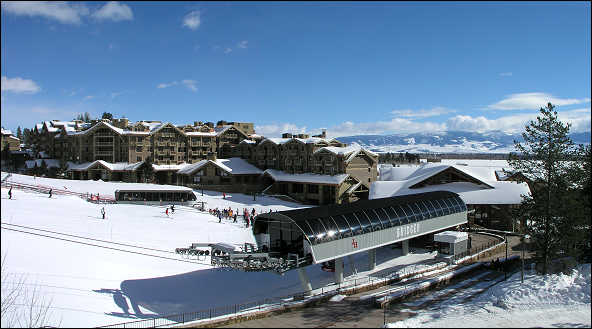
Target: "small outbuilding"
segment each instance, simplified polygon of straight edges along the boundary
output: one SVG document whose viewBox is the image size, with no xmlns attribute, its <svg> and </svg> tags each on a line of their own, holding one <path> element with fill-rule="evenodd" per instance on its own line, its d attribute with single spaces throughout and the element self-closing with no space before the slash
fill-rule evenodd
<svg viewBox="0 0 592 329">
<path fill-rule="evenodd" d="M 434 242 L 437 242 L 439 256 L 447 257 L 451 256 L 455 256 L 462 253 L 467 251 L 468 237 L 468 232 L 445 231 L 434 235 Z"/>
</svg>

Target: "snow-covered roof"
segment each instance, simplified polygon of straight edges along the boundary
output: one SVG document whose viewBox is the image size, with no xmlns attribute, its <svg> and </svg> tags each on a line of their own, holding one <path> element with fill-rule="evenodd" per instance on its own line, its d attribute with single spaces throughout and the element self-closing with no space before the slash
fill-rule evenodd
<svg viewBox="0 0 592 329">
<path fill-rule="evenodd" d="M 256 141 L 245 139 L 243 140 L 239 143 L 252 144 L 256 144 Z"/>
<path fill-rule="evenodd" d="M 94 160 L 96 161 L 77 164 L 72 163 L 69 167 L 69 170 L 82 171 L 87 170 L 93 166 L 99 164 L 108 169 L 112 171 L 134 171 L 140 166 L 144 163 L 143 161 L 135 163 L 122 162 L 116 163 L 110 163 L 103 160 Z"/>
<path fill-rule="evenodd" d="M 212 137 L 216 136 L 216 132 L 201 132 L 197 131 L 199 132 L 183 132 L 188 136 L 207 136 Z"/>
<path fill-rule="evenodd" d="M 530 195 L 530 189 L 526 183 L 508 182 L 488 182 L 494 188 L 488 188 L 468 182 L 456 182 L 444 184 L 430 185 L 419 188 L 410 189 L 408 181 L 376 181 L 371 184 L 369 198 L 372 199 L 412 194 L 443 190 L 457 193 L 466 204 L 519 204 L 522 200 L 521 195 Z"/>
<path fill-rule="evenodd" d="M 84 135 L 89 133 L 101 126 L 104 126 L 109 128 L 117 133 L 121 135 L 127 132 L 120 128 L 118 128 L 106 122 L 99 122 L 92 127 L 86 130 L 77 132 L 75 131 L 71 131 L 73 132 L 68 131 L 66 132 L 70 135 Z"/>
<path fill-rule="evenodd" d="M 217 166 L 225 171 L 234 175 L 257 174 L 261 174 L 264 172 L 241 158 L 234 157 L 234 158 L 225 159 L 207 160 L 202 160 L 196 163 L 188 165 L 178 171 L 178 174 L 192 174 L 207 164 L 211 163 L 216 166 Z"/>
<path fill-rule="evenodd" d="M 47 168 L 58 168 L 60 167 L 59 160 L 55 159 L 37 159 L 35 160 L 29 160 L 25 161 L 25 164 L 26 168 L 31 169 L 35 167 L 35 162 L 39 168 L 40 166 L 41 168 L 42 162 L 43 160 L 47 166 Z"/>
<path fill-rule="evenodd" d="M 468 233 L 466 232 L 449 231 L 445 231 L 434 235 L 434 241 L 440 242 L 451 243 L 455 243 L 463 241 L 468 239 Z"/>
<path fill-rule="evenodd" d="M 138 190 L 163 191 L 192 191 L 192 189 L 184 186 L 168 185 L 160 185 L 140 183 L 122 183 L 126 185 L 122 185 L 115 191 L 127 191 L 125 190 L 132 191 Z"/>
<path fill-rule="evenodd" d="M 348 162 L 355 158 L 360 152 L 365 152 L 372 156 L 377 156 L 377 154 L 365 149 L 356 143 L 352 143 L 351 145 L 343 147 L 338 147 L 332 146 L 322 147 L 314 151 L 314 153 L 323 152 L 323 151 L 332 153 L 336 155 L 342 155 L 346 157 L 345 162 Z"/>
<path fill-rule="evenodd" d="M 333 138 L 329 139 L 325 139 L 317 137 L 311 137 L 309 138 L 304 139 L 298 138 L 265 138 L 262 142 L 262 143 L 266 141 L 267 140 L 277 145 L 285 144 L 286 143 L 292 141 L 298 141 L 305 144 L 314 144 L 323 142 L 328 144 L 336 140 Z"/>
<path fill-rule="evenodd" d="M 185 163 L 180 163 L 182 164 L 166 165 L 159 165 L 153 164 L 154 171 L 178 171 L 191 164 Z"/>
<path fill-rule="evenodd" d="M 12 135 L 12 134 L 11 130 L 9 130 L 1 129 L 1 134 L 4 135 Z"/>
<path fill-rule="evenodd" d="M 272 169 L 268 169 L 264 171 L 265 174 L 269 174 L 275 181 L 294 182 L 309 183 L 315 183 L 324 184 L 337 185 L 341 184 L 350 174 L 328 175 L 314 174 L 310 173 L 294 174 L 289 174 L 279 170 Z"/>
</svg>

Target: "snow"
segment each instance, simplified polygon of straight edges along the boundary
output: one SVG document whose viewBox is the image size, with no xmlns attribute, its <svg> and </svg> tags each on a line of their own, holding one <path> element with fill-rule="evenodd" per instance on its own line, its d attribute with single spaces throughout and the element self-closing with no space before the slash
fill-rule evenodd
<svg viewBox="0 0 592 329">
<path fill-rule="evenodd" d="M 393 323 L 388 323 L 387 327 L 395 328 L 418 327 L 533 327 L 591 327 L 591 300 L 590 296 L 591 284 L 590 264 L 581 264 L 569 275 L 564 274 L 538 275 L 530 271 L 526 271 L 524 283 L 521 283 L 520 272 L 513 275 L 506 281 L 502 281 L 475 298 L 461 303 L 448 299 L 444 302 L 434 305 L 428 310 L 423 310 L 417 316 Z"/>
<path fill-rule="evenodd" d="M 522 195 L 530 195 L 530 189 L 526 183 L 507 181 L 497 181 L 495 173 L 497 165 L 489 166 L 483 163 L 474 163 L 478 160 L 467 160 L 467 166 L 456 164 L 426 163 L 415 166 L 394 167 L 381 165 L 380 174 L 380 180 L 372 183 L 370 189 L 370 199 L 419 193 L 442 190 L 458 193 L 466 204 L 519 204 L 522 200 Z M 471 182 L 456 182 L 426 186 L 418 188 L 411 187 L 449 168 L 453 168 L 464 173 L 482 183 L 478 185 Z"/>
<path fill-rule="evenodd" d="M 434 241 L 441 242 L 451 243 L 455 243 L 469 239 L 468 238 L 468 233 L 466 232 L 449 231 L 445 231 L 434 235 Z"/>
<path fill-rule="evenodd" d="M 188 165 L 181 169 L 176 173 L 181 174 L 191 174 L 198 170 L 209 162 L 217 166 L 227 172 L 235 175 L 246 174 L 261 174 L 264 172 L 241 158 L 234 157 L 234 158 L 225 159 L 207 160 L 202 160 L 194 164 Z"/>
<path fill-rule="evenodd" d="M 279 170 L 272 169 L 268 169 L 263 172 L 269 174 L 275 181 L 288 182 L 316 183 L 323 184 L 329 184 L 338 185 L 342 183 L 350 174 L 327 175 L 315 174 L 310 173 L 296 174 L 289 174 Z"/>
<path fill-rule="evenodd" d="M 13 200 L 8 200 L 6 188 L 2 188 L 1 210 L 2 226 L 1 253 L 6 256 L 6 267 L 12 276 L 25 275 L 29 286 L 38 285 L 44 295 L 53 300 L 49 325 L 65 327 L 91 327 L 180 313 L 261 300 L 271 297 L 288 296 L 303 291 L 297 271 L 289 271 L 283 275 L 267 272 L 242 272 L 211 268 L 208 258 L 190 260 L 173 253 L 175 248 L 187 247 L 193 243 L 224 243 L 236 246 L 255 242 L 251 229 L 246 227 L 240 218 L 237 223 L 223 219 L 221 223 L 213 216 L 190 207 L 177 206 L 169 218 L 164 212 L 165 207 L 125 204 L 96 205 L 73 196 L 54 194 L 51 199 L 45 194 L 24 191 L 13 188 Z M 395 276 L 410 271 L 408 264 L 435 258 L 435 253 L 416 252 L 399 258 L 401 250 L 385 247 L 377 251 L 377 267 L 372 271 L 366 271 L 367 255 L 362 253 L 345 258 L 344 285 L 369 281 L 367 276 L 391 271 Z M 303 205 L 258 195 L 256 202 L 251 195 L 227 194 L 225 200 L 219 192 L 205 191 L 203 195 L 195 190 L 197 201 L 205 201 L 208 208 L 256 209 L 256 213 L 296 209 Z M 83 181 L 42 178 L 12 174 L 7 181 L 47 186 L 77 192 L 91 192 L 111 195 L 115 190 L 138 184 L 95 181 Z M 319 264 L 304 268 L 316 292 L 335 290 L 333 274 L 321 270 Z M 106 220 L 101 219 L 100 208 L 105 206 Z M 413 269 L 420 269 L 429 265 L 415 265 Z M 171 186 L 155 185 L 167 189 Z M 24 231 L 29 233 L 17 232 L 8 229 Z"/>
<path fill-rule="evenodd" d="M 343 300 L 346 296 L 340 294 L 336 294 L 338 295 L 335 295 L 328 300 L 331 302 L 339 302 Z"/>
</svg>

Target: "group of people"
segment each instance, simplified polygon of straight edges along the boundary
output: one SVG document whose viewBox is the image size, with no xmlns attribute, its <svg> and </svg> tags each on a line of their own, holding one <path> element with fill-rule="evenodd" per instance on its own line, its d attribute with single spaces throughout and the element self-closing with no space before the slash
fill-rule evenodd
<svg viewBox="0 0 592 329">
<path fill-rule="evenodd" d="M 239 209 L 234 210 L 230 207 L 226 208 L 220 210 L 219 208 L 211 209 L 208 210 L 209 214 L 214 216 L 218 218 L 220 224 L 223 219 L 232 219 L 235 224 L 239 215 Z M 244 208 L 242 212 L 242 216 L 245 222 L 247 228 L 250 226 L 252 221 L 257 214 L 257 213 L 254 207 L 250 212 L 247 208 Z"/>
</svg>

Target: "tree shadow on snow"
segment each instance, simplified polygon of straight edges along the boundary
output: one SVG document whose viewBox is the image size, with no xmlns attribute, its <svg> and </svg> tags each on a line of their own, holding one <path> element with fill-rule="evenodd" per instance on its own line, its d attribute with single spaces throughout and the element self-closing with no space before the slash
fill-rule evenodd
<svg viewBox="0 0 592 329">
<path fill-rule="evenodd" d="M 135 317 L 149 317 L 140 313 L 139 306 L 161 316 L 200 311 L 205 312 L 212 308 L 225 308 L 234 309 L 234 305 L 257 302 L 262 302 L 266 299 L 276 297 L 290 297 L 303 292 L 297 270 L 292 270 L 280 275 L 273 272 L 247 272 L 215 268 L 211 268 L 176 275 L 143 279 L 123 280 L 120 285 L 121 290 L 113 291 L 109 290 L 99 291 L 113 294 L 115 303 L 122 309 L 122 313 L 110 315 L 126 317 L 130 307 L 136 313 Z M 314 289 L 334 283 L 334 273 L 322 271 L 321 264 L 304 267 Z M 367 253 L 361 253 L 351 257 L 359 270 L 366 270 L 367 262 Z M 396 256 L 397 251 L 387 249 L 377 253 L 377 259 Z M 351 275 L 353 268 L 349 265 L 350 257 L 344 257 L 344 276 Z M 128 307 L 126 300 L 122 297 L 127 297 L 131 303 Z M 351 315 L 354 319 L 361 315 L 356 313 Z M 329 321 L 329 318 L 321 317 L 318 320 Z"/>
</svg>

